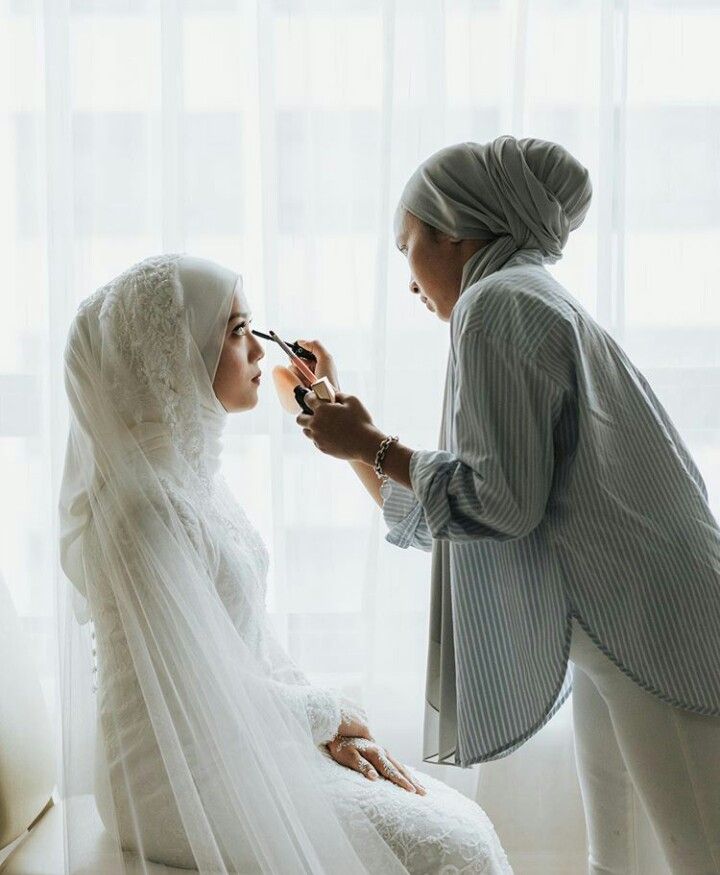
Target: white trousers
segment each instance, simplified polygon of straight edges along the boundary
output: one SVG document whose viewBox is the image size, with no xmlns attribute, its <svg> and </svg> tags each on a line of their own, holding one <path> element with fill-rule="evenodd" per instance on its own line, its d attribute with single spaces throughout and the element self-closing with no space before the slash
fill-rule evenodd
<svg viewBox="0 0 720 875">
<path fill-rule="evenodd" d="M 654 875 L 638 868 L 633 817 L 635 795 L 640 800 L 651 822 L 673 875 L 720 875 L 720 718 L 696 715 L 667 704 L 629 679 L 595 644 L 573 618 L 570 658 L 573 663 L 573 716 L 576 759 L 588 831 L 590 875 Z"/>
</svg>

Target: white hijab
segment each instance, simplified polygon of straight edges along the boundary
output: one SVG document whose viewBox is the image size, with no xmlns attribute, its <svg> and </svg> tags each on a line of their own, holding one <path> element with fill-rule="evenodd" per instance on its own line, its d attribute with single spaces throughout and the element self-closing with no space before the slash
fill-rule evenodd
<svg viewBox="0 0 720 875">
<path fill-rule="evenodd" d="M 207 478 L 219 468 L 220 436 L 228 415 L 212 388 L 235 290 L 243 288 L 241 276 L 213 262 L 188 256 L 163 256 L 139 262 L 82 302 L 70 331 L 65 354 L 65 382 L 73 414 L 60 493 L 60 562 L 66 574 L 84 596 L 85 588 L 81 540 L 91 521 L 92 514 L 80 446 L 111 431 L 114 417 L 118 419 L 114 442 L 126 444 L 126 453 L 142 454 L 151 465 L 181 454 L 199 476 Z"/>
<path fill-rule="evenodd" d="M 245 596 L 247 630 L 236 627 L 217 588 L 215 561 L 222 556 L 232 569 L 249 569 L 248 552 L 253 543 L 244 514 L 217 474 L 219 436 L 227 416 L 212 388 L 238 275 L 217 265 L 185 256 L 158 256 L 136 264 L 82 303 L 71 328 L 65 354 L 65 383 L 70 404 L 70 432 L 60 498 L 60 555 L 68 579 L 60 603 L 62 756 L 60 784 L 69 872 L 81 871 L 87 813 L 88 773 L 92 768 L 96 708 L 91 687 L 89 617 L 103 633 L 97 644 L 104 676 L 99 687 L 106 703 L 102 734 L 110 739 L 115 763 L 138 757 L 112 695 L 112 672 L 128 672 L 127 660 L 115 667 L 115 647 L 126 647 L 192 857 L 201 872 L 224 874 L 253 872 L 280 875 L 291 872 L 408 875 L 362 811 L 349 811 L 318 781 L 320 752 L 314 745 L 307 715 L 296 711 L 252 643 L 272 635 L 264 607 L 264 589 L 253 570 L 235 582 Z M 143 849 L 146 793 L 129 769 L 114 774 L 113 798 L 103 875 L 126 875 L 130 870 L 120 840 Z M 99 789 L 112 785 L 110 766 L 101 751 L 95 771 Z M 208 551 L 193 522 L 200 519 L 214 542 Z"/>
<path fill-rule="evenodd" d="M 455 238 L 492 240 L 465 263 L 460 292 L 470 285 L 499 269 L 519 249 L 536 249 L 541 251 L 546 261 L 554 262 L 560 259 L 570 231 L 580 226 L 589 208 L 592 192 L 588 171 L 561 145 L 540 139 L 528 138 L 519 140 L 506 135 L 484 144 L 469 142 L 456 144 L 439 150 L 424 161 L 411 176 L 402 193 L 395 216 L 396 234 L 406 210 L 435 228 Z"/>
</svg>

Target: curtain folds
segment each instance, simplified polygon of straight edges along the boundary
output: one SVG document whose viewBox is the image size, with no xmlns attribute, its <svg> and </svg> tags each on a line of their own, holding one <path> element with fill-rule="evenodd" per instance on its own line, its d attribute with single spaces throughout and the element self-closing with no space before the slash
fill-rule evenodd
<svg viewBox="0 0 720 875">
<path fill-rule="evenodd" d="M 343 390 L 358 393 L 380 427 L 415 448 L 436 448 L 449 332 L 407 290 L 407 264 L 393 247 L 391 215 L 407 176 L 433 150 L 460 140 L 486 141 L 501 133 L 557 139 L 591 170 L 595 196 L 588 218 L 552 271 L 621 343 L 652 384 L 681 431 L 708 483 L 716 516 L 720 511 L 720 298 L 712 253 L 720 243 L 720 156 L 718 152 L 720 81 L 709 72 L 720 32 L 720 0 L 679 4 L 662 0 L 158 0 L 0 0 L 0 252 L 5 268 L 0 326 L 0 569 L 38 655 L 45 697 L 57 715 L 54 593 L 62 581 L 57 560 L 55 508 L 68 418 L 60 368 L 67 329 L 78 302 L 123 268 L 152 253 L 181 251 L 216 260 L 243 274 L 257 329 L 322 341 L 336 357 Z M 316 682 L 340 687 L 365 704 L 377 737 L 397 756 L 420 767 L 429 584 L 429 554 L 397 550 L 385 542 L 382 518 L 347 465 L 317 453 L 277 402 L 269 379 L 254 410 L 230 418 L 223 462 L 227 479 L 265 539 L 271 556 L 269 602 L 272 620 L 291 654 Z M 584 825 L 573 758 L 571 713 L 567 704 L 547 727 L 511 758 L 469 770 L 421 765 L 478 800 L 491 816 L 518 875 L 578 873 L 585 857 Z M 661 873 L 648 824 L 642 823 L 640 841 L 649 871 Z M 263 370 L 283 360 L 269 347 Z"/>
</svg>

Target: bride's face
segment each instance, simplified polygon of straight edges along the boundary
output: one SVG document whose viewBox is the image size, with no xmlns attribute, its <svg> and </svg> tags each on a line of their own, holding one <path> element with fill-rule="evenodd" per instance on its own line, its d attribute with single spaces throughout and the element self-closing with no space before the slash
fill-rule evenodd
<svg viewBox="0 0 720 875">
<path fill-rule="evenodd" d="M 256 336 L 251 331 L 252 314 L 244 292 L 236 290 L 231 309 L 231 314 L 226 327 L 224 340 L 219 362 L 213 385 L 216 396 L 228 412 L 237 412 L 252 409 L 257 404 L 259 384 L 257 376 L 260 372 L 259 361 L 264 355 L 264 349 Z"/>
</svg>

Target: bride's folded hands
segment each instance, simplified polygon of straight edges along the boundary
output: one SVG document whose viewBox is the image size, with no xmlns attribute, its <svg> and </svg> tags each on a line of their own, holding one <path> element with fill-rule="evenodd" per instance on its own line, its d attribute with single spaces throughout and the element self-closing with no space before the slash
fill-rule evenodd
<svg viewBox="0 0 720 875">
<path fill-rule="evenodd" d="M 341 720 L 334 738 L 324 746 L 338 763 L 359 772 L 370 780 L 376 780 L 380 777 L 386 778 L 409 792 L 426 795 L 426 790 L 409 772 L 402 764 L 397 761 L 380 745 L 375 741 L 369 729 L 367 715 L 364 709 L 351 699 L 343 695 L 340 700 L 340 714 Z"/>
<path fill-rule="evenodd" d="M 415 780 L 406 768 L 396 760 L 380 745 L 375 740 L 361 737 L 351 737 L 339 735 L 325 745 L 327 750 L 335 761 L 362 774 L 371 781 L 382 777 L 410 792 L 425 796 L 427 792 L 423 786 Z"/>
</svg>

